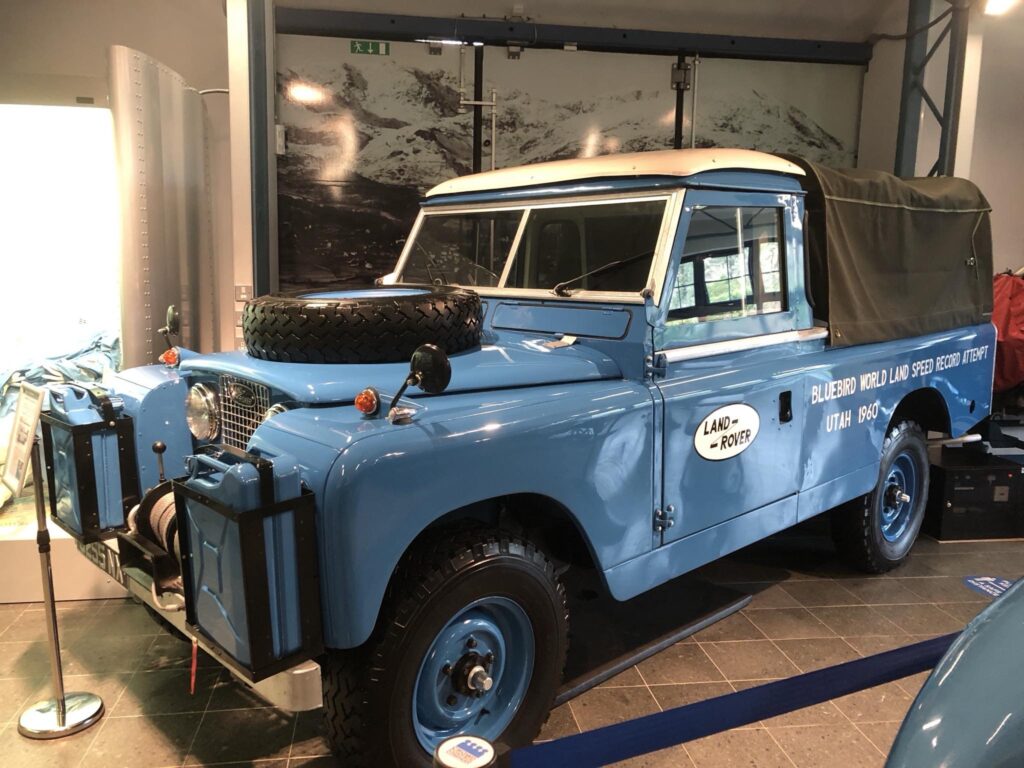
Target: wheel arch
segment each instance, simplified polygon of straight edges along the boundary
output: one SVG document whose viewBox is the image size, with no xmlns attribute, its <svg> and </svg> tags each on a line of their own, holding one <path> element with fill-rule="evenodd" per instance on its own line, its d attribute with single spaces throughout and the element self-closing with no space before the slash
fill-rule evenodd
<svg viewBox="0 0 1024 768">
<path fill-rule="evenodd" d="M 576 517 L 568 507 L 552 497 L 540 493 L 520 492 L 483 499 L 452 510 L 436 518 L 424 527 L 412 538 L 391 570 L 385 595 L 389 593 L 402 565 L 433 537 L 475 525 L 500 529 L 529 539 L 560 567 L 591 567 L 598 571 L 604 584 L 604 577 L 591 542 Z M 381 616 L 380 605 L 373 623 L 376 628 Z"/>
<path fill-rule="evenodd" d="M 894 426 L 902 421 L 909 420 L 916 422 L 926 431 L 938 432 L 947 435 L 951 433 L 951 419 L 949 409 L 945 400 L 941 393 L 935 387 L 922 387 L 911 392 L 904 396 L 895 409 L 886 430 L 887 435 Z"/>
</svg>

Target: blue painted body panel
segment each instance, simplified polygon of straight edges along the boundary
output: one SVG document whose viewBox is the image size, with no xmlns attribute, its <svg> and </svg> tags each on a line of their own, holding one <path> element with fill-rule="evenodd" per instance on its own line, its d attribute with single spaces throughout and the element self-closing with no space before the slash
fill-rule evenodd
<svg viewBox="0 0 1024 768">
<path fill-rule="evenodd" d="M 271 420 L 258 429 L 251 444 L 263 451 L 310 441 L 308 436 L 344 449 L 330 469 L 316 476 L 327 480 L 318 498 L 318 532 L 321 551 L 321 585 L 327 645 L 346 648 L 362 643 L 371 631 L 387 582 L 401 554 L 422 530 L 447 512 L 483 500 L 516 493 L 536 493 L 553 499 L 568 509 L 587 536 L 596 561 L 614 565 L 651 549 L 653 408 L 649 389 L 642 384 L 620 380 L 495 392 L 458 394 L 415 401 L 418 411 L 411 424 L 394 426 L 381 419 L 361 419 L 353 407 L 293 410 Z M 393 510 L 402 524 L 382 524 L 383 510 Z"/>
<path fill-rule="evenodd" d="M 152 365 L 123 371 L 112 381 L 111 390 L 123 398 L 125 412 L 134 419 L 137 466 L 141 489 L 143 493 L 157 485 L 159 474 L 156 458 L 151 449 L 153 441 L 160 440 L 168 446 L 163 458 L 167 477 L 179 476 L 184 472 L 185 458 L 194 452 L 193 441 L 184 419 L 184 405 L 188 388 L 187 381 L 175 370 L 162 366 Z"/>
<path fill-rule="evenodd" d="M 1024 580 L 1021 580 L 973 619 L 933 671 L 918 694 L 897 735 L 886 764 L 887 768 L 916 768 L 920 766 L 955 766 L 959 768 L 983 768 L 1024 765 Z"/>
<path fill-rule="evenodd" d="M 501 302 L 496 305 L 490 325 L 496 329 L 517 329 L 533 332 L 574 335 L 610 339 L 621 339 L 626 335 L 631 319 L 631 313 L 627 310 L 602 307 L 578 307 L 559 305 L 552 303 Z"/>
<path fill-rule="evenodd" d="M 183 357 L 179 372 L 156 367 L 125 372 L 115 385 L 137 420 L 140 470 L 145 488 L 155 480 L 151 441 L 164 439 L 173 464 L 193 451 L 182 413 L 187 381 L 227 373 L 263 383 L 295 407 L 260 424 L 248 446 L 268 457 L 287 456 L 316 497 L 325 645 L 338 648 L 358 646 L 370 635 L 394 567 L 417 535 L 452 510 L 513 494 L 540 494 L 564 508 L 583 536 L 613 595 L 623 600 L 867 491 L 875 484 L 883 436 L 900 401 L 914 390 L 933 389 L 946 406 L 953 436 L 961 434 L 989 413 L 995 333 L 990 324 L 868 346 L 830 349 L 821 338 L 667 362 L 666 354 L 705 343 L 814 329 L 803 276 L 803 199 L 795 179 L 771 174 L 718 172 L 691 177 L 628 179 L 432 199 L 425 205 L 537 199 L 554 194 L 688 187 L 660 303 L 594 303 L 486 297 L 482 348 L 451 356 L 452 384 L 442 396 L 428 396 L 411 386 L 402 404 L 415 409 L 411 423 L 391 425 L 386 419 L 362 417 L 350 403 L 366 385 L 393 393 L 407 374 L 407 365 L 316 365 L 264 362 L 240 353 Z M 784 312 L 702 323 L 669 323 L 666 312 L 693 206 L 715 204 L 779 207 L 782 212 L 788 277 Z M 693 446 L 698 427 L 714 410 L 737 402 L 756 411 L 761 429 L 747 449 L 724 461 L 710 461 L 697 455 Z M 655 513 L 673 507 L 674 525 L 657 531 Z M 780 418 L 780 395 L 792 397 L 792 420 Z M 579 337 L 573 345 L 551 346 L 561 333 Z"/>
<path fill-rule="evenodd" d="M 591 348 L 580 346 L 558 349 L 545 348 L 541 343 L 550 339 L 511 333 L 506 336 L 494 335 L 480 348 L 451 356 L 452 380 L 449 392 L 528 386 L 554 382 L 586 381 L 621 377 L 621 372 L 611 357 Z M 183 373 L 203 372 L 226 373 L 261 382 L 286 394 L 292 402 L 314 405 L 352 402 L 356 394 L 369 385 L 388 392 L 397 389 L 408 372 L 408 363 L 346 365 L 283 363 L 258 360 L 242 352 L 230 352 L 192 358 L 180 366 Z M 409 396 L 416 396 L 418 390 L 412 390 Z"/>
</svg>

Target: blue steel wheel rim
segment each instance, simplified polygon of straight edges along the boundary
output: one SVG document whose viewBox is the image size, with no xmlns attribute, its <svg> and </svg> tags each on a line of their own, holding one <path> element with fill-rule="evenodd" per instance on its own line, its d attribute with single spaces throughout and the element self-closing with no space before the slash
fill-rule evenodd
<svg viewBox="0 0 1024 768">
<path fill-rule="evenodd" d="M 413 692 L 412 719 L 417 739 L 426 752 L 433 754 L 437 745 L 448 738 L 466 733 L 494 742 L 498 739 L 514 718 L 525 698 L 532 677 L 535 650 L 532 624 L 524 609 L 508 597 L 491 596 L 474 601 L 449 620 L 433 641 L 420 666 Z M 458 689 L 454 674 L 465 667 L 471 653 L 481 658 L 494 654 L 488 673 L 493 682 L 491 689 L 477 696 Z"/>
<path fill-rule="evenodd" d="M 898 455 L 892 464 L 883 488 L 880 525 L 883 538 L 890 543 L 898 542 L 910 526 L 913 510 L 916 504 L 919 492 L 919 473 L 913 456 L 905 451 Z M 902 500 L 901 495 L 907 496 L 910 500 Z"/>
</svg>

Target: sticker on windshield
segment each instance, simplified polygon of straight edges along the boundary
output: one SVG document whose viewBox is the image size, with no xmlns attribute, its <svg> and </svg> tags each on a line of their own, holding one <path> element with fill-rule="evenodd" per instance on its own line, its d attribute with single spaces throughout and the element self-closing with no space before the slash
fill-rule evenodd
<svg viewBox="0 0 1024 768">
<path fill-rule="evenodd" d="M 731 458 L 741 453 L 749 447 L 756 437 L 759 429 L 759 415 L 755 409 L 745 404 L 736 403 L 721 407 L 712 412 L 698 425 L 694 438 L 694 447 L 698 454 L 708 460 L 717 461 Z"/>
</svg>

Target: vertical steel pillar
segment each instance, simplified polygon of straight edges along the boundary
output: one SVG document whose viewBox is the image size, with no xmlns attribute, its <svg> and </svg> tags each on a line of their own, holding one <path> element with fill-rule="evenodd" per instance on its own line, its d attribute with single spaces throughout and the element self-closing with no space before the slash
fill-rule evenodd
<svg viewBox="0 0 1024 768">
<path fill-rule="evenodd" d="M 936 163 L 938 173 L 942 175 L 953 175 L 957 144 L 966 53 L 970 4 L 968 0 L 954 0 L 952 17 L 950 22 L 949 45 L 943 112 L 938 157 Z"/>
<path fill-rule="evenodd" d="M 903 70 L 903 78 L 896 148 L 894 172 L 898 177 L 909 177 L 915 175 L 915 171 L 922 103 L 921 91 L 927 44 L 927 35 L 923 33 L 908 37 L 906 43 Z M 907 31 L 908 35 L 929 23 L 931 0 L 910 0 L 908 10 Z"/>
<path fill-rule="evenodd" d="M 474 174 L 482 171 L 482 138 L 483 118 L 482 107 L 478 104 L 473 107 L 473 158 L 472 165 Z M 483 102 L 484 72 L 484 46 L 474 46 L 474 74 L 473 101 L 478 102 Z"/>
<path fill-rule="evenodd" d="M 271 191 L 276 191 L 276 176 L 271 179 L 271 163 L 273 144 L 270 139 L 273 126 L 275 82 L 270 67 L 272 60 L 274 24 L 272 0 L 247 0 L 250 126 L 251 198 L 252 212 L 253 288 L 255 297 L 269 293 L 277 283 L 276 264 L 277 240 L 276 199 L 272 199 Z"/>
<path fill-rule="evenodd" d="M 941 15 L 950 18 L 930 47 L 925 29 L 930 25 L 931 0 L 909 0 L 907 35 L 894 173 L 899 176 L 906 177 L 915 175 L 918 147 L 918 138 L 922 109 L 925 104 L 939 124 L 940 132 L 938 155 L 928 174 L 952 175 L 954 169 L 966 54 L 971 0 L 947 0 L 951 8 Z M 944 98 L 941 110 L 924 86 L 924 71 L 940 45 L 947 37 L 949 45 L 945 79 Z"/>
</svg>

